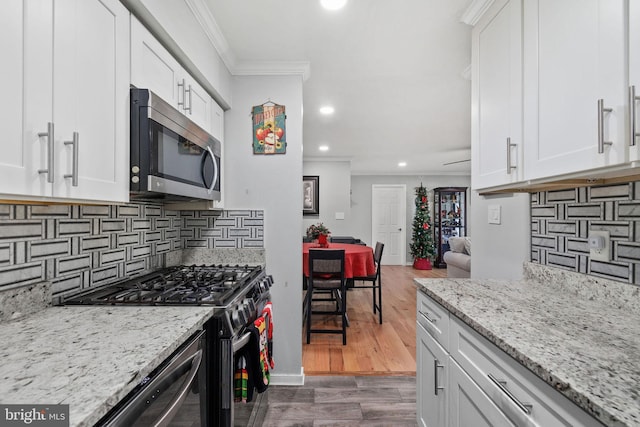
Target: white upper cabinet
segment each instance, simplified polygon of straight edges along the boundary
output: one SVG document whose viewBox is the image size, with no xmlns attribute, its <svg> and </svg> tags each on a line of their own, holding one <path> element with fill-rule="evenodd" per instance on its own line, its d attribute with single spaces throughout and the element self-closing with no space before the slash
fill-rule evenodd
<svg viewBox="0 0 640 427">
<path fill-rule="evenodd" d="M 629 32 L 629 42 L 628 46 L 629 64 L 629 107 L 628 142 L 630 146 L 630 160 L 640 160 L 640 55 L 640 2 L 631 0 L 629 3 L 629 16 L 628 20 Z"/>
<path fill-rule="evenodd" d="M 7 136 L 0 145 L 3 154 L 0 160 L 0 192 L 3 198 L 28 199 L 56 198 L 121 202 L 128 202 L 128 121 L 129 49 L 128 11 L 116 0 L 24 0 L 13 0 L 3 3 L 0 50 L 7 65 L 0 72 L 6 83 L 5 92 L 8 97 L 2 108 L 7 127 Z"/>
<path fill-rule="evenodd" d="M 526 179 L 541 178 L 620 164 L 628 160 L 626 121 L 627 109 L 625 0 L 524 0 L 524 140 L 525 158 L 524 171 Z"/>
<path fill-rule="evenodd" d="M 55 159 L 56 177 L 54 183 L 54 195 L 58 197 L 120 201 L 128 202 L 129 116 L 129 13 L 118 0 L 57 0 L 54 4 L 54 88 Z"/>
<path fill-rule="evenodd" d="M 131 71 L 131 83 L 138 88 L 149 89 L 187 116 L 195 123 L 208 132 L 211 132 L 211 117 L 214 101 L 209 95 L 186 71 L 164 46 L 135 18 L 131 16 L 131 48 L 132 56 Z"/>
<path fill-rule="evenodd" d="M 522 0 L 497 0 L 483 16 L 473 29 L 472 38 L 472 189 L 481 188 L 521 181 L 523 175 L 522 120 Z"/>
</svg>

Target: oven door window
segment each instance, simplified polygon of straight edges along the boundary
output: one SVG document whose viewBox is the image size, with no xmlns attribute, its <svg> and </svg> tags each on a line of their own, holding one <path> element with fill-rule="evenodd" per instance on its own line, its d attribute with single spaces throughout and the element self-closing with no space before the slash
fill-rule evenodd
<svg viewBox="0 0 640 427">
<path fill-rule="evenodd" d="M 155 122 L 150 120 L 151 162 L 150 161 L 151 174 L 157 176 L 203 188 L 210 189 L 215 179 L 215 175 L 219 170 L 220 160 L 218 156 L 214 156 L 212 151 L 203 148 Z M 219 180 L 215 180 L 214 190 L 220 190 Z"/>
</svg>

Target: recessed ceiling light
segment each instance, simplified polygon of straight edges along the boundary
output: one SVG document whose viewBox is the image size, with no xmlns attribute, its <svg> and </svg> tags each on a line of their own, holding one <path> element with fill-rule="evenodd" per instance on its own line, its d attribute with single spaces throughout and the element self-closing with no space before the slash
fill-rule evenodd
<svg viewBox="0 0 640 427">
<path fill-rule="evenodd" d="M 407 163 L 405 162 L 399 162 L 398 165 L 400 167 L 406 167 L 407 165 Z"/>
<path fill-rule="evenodd" d="M 323 146 L 319 146 L 319 150 L 322 151 L 328 151 L 329 149 L 330 148 L 326 145 L 321 145 Z"/>
<path fill-rule="evenodd" d="M 328 115 L 333 114 L 335 110 L 334 109 L 332 106 L 324 106 L 319 109 L 320 113 L 324 115 Z"/>
<path fill-rule="evenodd" d="M 326 9 L 329 10 L 336 10 L 340 9 L 345 6 L 347 0 L 320 0 L 321 5 Z"/>
</svg>

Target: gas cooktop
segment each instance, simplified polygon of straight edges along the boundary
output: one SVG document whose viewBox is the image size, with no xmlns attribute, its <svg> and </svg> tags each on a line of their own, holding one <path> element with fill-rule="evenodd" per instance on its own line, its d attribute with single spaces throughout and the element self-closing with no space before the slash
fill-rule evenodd
<svg viewBox="0 0 640 427">
<path fill-rule="evenodd" d="M 261 266 L 235 265 L 192 265 L 186 266 L 167 267 L 151 273 L 99 287 L 87 289 L 62 299 L 62 304 L 94 305 L 121 305 L 125 304 L 138 305 L 210 305 L 223 307 L 228 304 L 239 294 L 244 292 L 253 285 L 262 286 L 261 280 L 265 274 Z"/>
</svg>

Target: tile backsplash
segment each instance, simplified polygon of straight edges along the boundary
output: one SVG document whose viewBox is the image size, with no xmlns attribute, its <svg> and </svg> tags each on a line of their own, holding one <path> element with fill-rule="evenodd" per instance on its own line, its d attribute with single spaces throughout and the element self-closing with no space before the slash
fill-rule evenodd
<svg viewBox="0 0 640 427">
<path fill-rule="evenodd" d="M 540 264 L 636 285 L 640 285 L 640 182 L 628 183 L 532 193 L 531 198 L 531 261 Z M 588 245 L 589 230 L 601 230 L 610 232 L 611 244 L 611 262 L 591 260 Z"/>
<path fill-rule="evenodd" d="M 165 255 L 184 248 L 235 249 L 263 247 L 263 211 L 238 210 L 234 211 L 170 211 L 157 204 L 138 203 L 121 205 L 0 205 L 0 290 L 45 281 L 51 281 L 53 296 L 79 289 L 111 282 L 161 266 Z"/>
</svg>

